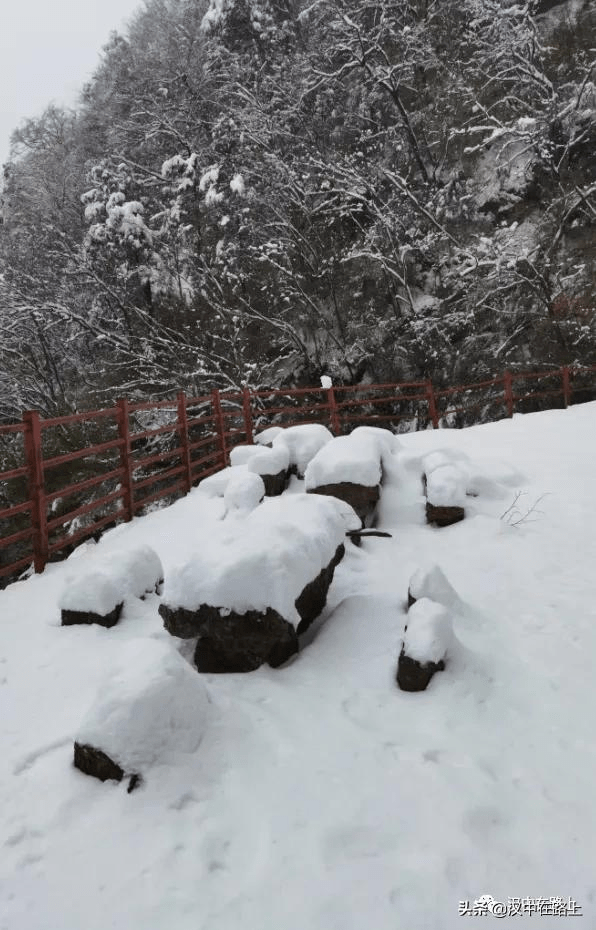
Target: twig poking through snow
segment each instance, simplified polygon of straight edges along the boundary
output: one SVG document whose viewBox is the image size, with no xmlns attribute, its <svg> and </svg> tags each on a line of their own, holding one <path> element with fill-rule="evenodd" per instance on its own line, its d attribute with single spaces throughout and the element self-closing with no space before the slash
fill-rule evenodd
<svg viewBox="0 0 596 930">
<path fill-rule="evenodd" d="M 517 506 L 520 498 L 524 496 L 527 492 L 518 491 L 515 495 L 513 501 L 499 518 L 511 526 L 517 526 L 525 522 L 529 523 L 536 522 L 535 519 L 528 519 L 535 515 L 543 515 L 543 511 L 537 509 L 537 506 L 546 495 L 546 493 L 541 495 L 524 511 Z"/>
</svg>

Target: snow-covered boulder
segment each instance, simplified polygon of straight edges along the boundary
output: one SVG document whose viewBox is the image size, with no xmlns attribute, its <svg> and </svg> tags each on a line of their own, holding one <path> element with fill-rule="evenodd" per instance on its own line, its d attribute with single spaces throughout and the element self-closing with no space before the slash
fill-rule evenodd
<svg viewBox="0 0 596 930">
<path fill-rule="evenodd" d="M 463 520 L 465 515 L 464 507 L 466 496 L 466 474 L 455 465 L 445 464 L 434 468 L 426 477 L 426 518 L 428 523 L 440 526 L 447 526 Z"/>
<path fill-rule="evenodd" d="M 334 438 L 321 448 L 308 465 L 305 476 L 305 485 L 307 492 L 323 495 L 329 495 L 345 501 L 353 507 L 364 525 L 373 514 L 379 498 L 382 475 L 383 444 L 376 435 L 364 432 Z"/>
<path fill-rule="evenodd" d="M 266 446 L 271 446 L 276 437 L 284 432 L 283 427 L 277 426 L 271 426 L 258 433 L 254 438 L 254 442 L 259 445 Z"/>
<path fill-rule="evenodd" d="M 258 451 L 259 447 L 254 445 L 237 445 L 231 449 L 229 454 L 230 464 L 233 467 L 246 464 L 254 454 Z"/>
<path fill-rule="evenodd" d="M 177 754 L 194 752 L 198 747 L 208 723 L 210 703 L 204 684 L 188 664 L 170 644 L 151 639 L 131 640 L 122 647 L 117 663 L 111 668 L 76 732 L 74 748 L 74 764 L 80 770 L 103 780 L 130 778 L 129 790 L 135 787 L 153 766 L 173 760 Z"/>
<path fill-rule="evenodd" d="M 367 436 L 372 438 L 379 443 L 384 454 L 390 454 L 398 451 L 401 447 L 399 440 L 394 433 L 389 430 L 384 428 L 366 425 L 355 427 L 350 434 L 351 437 Z"/>
<path fill-rule="evenodd" d="M 273 439 L 273 449 L 282 445 L 287 447 L 289 454 L 289 463 L 290 471 L 295 471 L 299 478 L 303 478 L 308 464 L 319 451 L 323 447 L 334 438 L 332 434 L 323 424 L 304 424 L 286 428 Z"/>
<path fill-rule="evenodd" d="M 224 500 L 227 514 L 244 514 L 253 510 L 262 501 L 265 494 L 265 486 L 261 476 L 244 469 L 239 469 L 237 474 L 232 475 L 227 484 L 224 494 Z"/>
<path fill-rule="evenodd" d="M 247 470 L 252 473 L 261 477 L 264 483 L 266 496 L 270 497 L 281 495 L 287 486 L 289 465 L 289 450 L 284 444 L 258 448 L 256 452 L 251 456 L 247 463 Z"/>
<path fill-rule="evenodd" d="M 219 497 L 223 497 L 228 484 L 233 474 L 242 469 L 246 469 L 245 465 L 235 465 L 237 466 L 224 468 L 202 479 L 198 487 L 201 493 L 212 498 Z"/>
<path fill-rule="evenodd" d="M 411 576 L 408 589 L 408 608 L 421 599 L 426 598 L 442 605 L 451 611 L 457 613 L 462 611 L 462 602 L 457 592 L 450 583 L 440 567 L 436 564 L 431 564 L 420 568 Z"/>
<path fill-rule="evenodd" d="M 146 594 L 160 591 L 163 580 L 163 568 L 157 553 L 147 544 L 128 549 L 113 549 L 100 545 L 88 551 L 84 556 L 73 563 L 73 572 L 68 575 L 59 601 L 62 625 L 87 624 L 95 623 L 108 627 L 115 625 L 119 619 L 125 597 L 142 597 Z"/>
<path fill-rule="evenodd" d="M 410 691 L 424 691 L 435 673 L 445 668 L 445 660 L 452 641 L 452 625 L 450 612 L 443 606 L 428 598 L 421 598 L 412 605 L 407 614 L 407 623 L 397 669 L 397 682 L 401 690 Z"/>
<path fill-rule="evenodd" d="M 125 591 L 119 581 L 101 571 L 89 569 L 77 577 L 68 577 L 59 600 L 59 607 L 61 611 L 61 622 L 63 626 L 95 623 L 109 628 L 115 625 L 119 620 L 123 606 Z"/>
<path fill-rule="evenodd" d="M 336 499 L 296 495 L 266 500 L 240 523 L 222 524 L 218 535 L 211 535 L 208 543 L 194 553 L 187 563 L 171 573 L 167 580 L 160 612 L 169 633 L 186 638 L 198 637 L 196 656 L 197 667 L 203 671 L 249 671 L 266 662 L 274 666 L 286 661 L 298 648 L 298 636 L 323 609 L 336 566 L 343 556 L 346 531 L 359 528 L 360 522 L 351 507 Z"/>
</svg>

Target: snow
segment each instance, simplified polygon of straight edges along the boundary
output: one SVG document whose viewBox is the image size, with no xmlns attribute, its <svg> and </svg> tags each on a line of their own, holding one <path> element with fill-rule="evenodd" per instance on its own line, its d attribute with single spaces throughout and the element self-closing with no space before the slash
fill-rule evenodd
<svg viewBox="0 0 596 930">
<path fill-rule="evenodd" d="M 236 470 L 245 467 L 241 465 L 237 464 L 234 466 L 225 468 L 203 479 L 198 487 L 198 491 L 208 497 L 223 497 L 228 484 L 232 476 Z"/>
<path fill-rule="evenodd" d="M 365 425 L 357 427 L 351 431 L 350 436 L 355 437 L 363 436 L 372 438 L 379 444 L 383 454 L 399 451 L 400 445 L 398 438 L 389 430 L 383 428 Z"/>
<path fill-rule="evenodd" d="M 276 475 L 288 469 L 290 460 L 290 455 L 289 450 L 285 444 L 279 444 L 276 442 L 272 448 L 265 446 L 257 450 L 248 460 L 247 467 L 249 471 L 259 475 Z"/>
<path fill-rule="evenodd" d="M 459 596 L 450 583 L 441 569 L 436 563 L 419 568 L 412 576 L 409 583 L 408 589 L 414 599 L 429 599 L 443 605 L 455 613 L 461 613 L 463 605 Z"/>
<path fill-rule="evenodd" d="M 296 467 L 299 476 L 303 477 L 308 464 L 321 448 L 333 438 L 331 432 L 324 426 L 320 424 L 305 424 L 286 428 L 273 441 L 274 448 L 284 445 L 288 448 L 290 465 Z"/>
<path fill-rule="evenodd" d="M 262 478 L 258 475 L 245 470 L 238 469 L 236 473 L 231 476 L 224 492 L 224 502 L 228 512 L 248 512 L 254 509 L 261 501 L 265 494 L 265 488 Z"/>
<path fill-rule="evenodd" d="M 283 427 L 273 426 L 274 427 L 269 427 L 259 433 L 255 437 L 255 443 L 261 445 L 268 445 L 272 443 L 275 438 L 284 432 Z"/>
<path fill-rule="evenodd" d="M 466 502 L 466 478 L 464 473 L 457 467 L 450 465 L 443 465 L 433 469 L 427 477 L 426 497 L 432 505 L 447 507 L 463 507 Z"/>
<path fill-rule="evenodd" d="M 345 531 L 359 528 L 360 522 L 350 506 L 331 497 L 288 496 L 265 500 L 262 505 L 248 514 L 242 524 L 225 525 L 211 534 L 203 547 L 197 547 L 186 563 L 168 574 L 163 596 L 168 607 L 195 610 L 203 604 L 242 614 L 250 610 L 263 611 L 270 607 L 276 610 L 283 618 L 297 626 L 301 619 L 294 603 L 302 591 L 332 559 L 338 546 L 345 543 Z"/>
<path fill-rule="evenodd" d="M 117 605 L 123 602 L 125 595 L 125 591 L 119 581 L 100 571 L 90 571 L 80 576 L 67 580 L 59 601 L 59 609 L 80 612 L 92 612 L 102 617 L 112 612 Z"/>
<path fill-rule="evenodd" d="M 230 187 L 233 192 L 241 196 L 245 193 L 245 184 L 242 174 L 236 173 L 232 178 L 230 182 Z"/>
<path fill-rule="evenodd" d="M 335 438 L 323 447 L 312 460 L 306 469 L 305 484 L 307 490 L 331 484 L 346 482 L 372 487 L 379 485 L 382 475 L 381 459 L 382 453 L 382 445 L 376 436 L 363 432 Z"/>
<path fill-rule="evenodd" d="M 320 376 L 320 381 L 322 388 L 327 390 L 332 388 L 333 385 L 331 377 L 325 375 Z"/>
<path fill-rule="evenodd" d="M 258 446 L 252 445 L 238 445 L 230 450 L 230 462 L 231 466 L 243 465 L 247 463 L 254 453 L 258 451 Z"/>
<path fill-rule="evenodd" d="M 431 662 L 436 663 L 445 658 L 451 644 L 452 635 L 451 616 L 444 606 L 433 601 L 428 598 L 422 598 L 409 608 L 407 616 L 407 628 L 404 635 L 404 651 L 407 656 L 423 664 Z"/>
<path fill-rule="evenodd" d="M 385 457 L 378 526 L 393 537 L 364 539 L 360 548 L 350 545 L 335 573 L 325 614 L 293 661 L 277 671 L 266 666 L 247 675 L 191 675 L 208 687 L 212 709 L 198 750 L 161 755 L 138 790 L 86 777 L 72 766 L 73 741 L 83 716 L 130 641 L 176 642 L 164 631 L 157 596 L 127 600 L 118 626 L 59 627 L 58 599 L 77 558 L 48 566 L 45 572 L 0 591 L 0 929 L 17 930 L 233 930 L 240 927 L 262 930 L 456 930 L 475 921 L 458 915 L 458 902 L 490 893 L 498 900 L 529 895 L 573 897 L 584 918 L 535 919 L 546 927 L 596 926 L 596 803 L 596 752 L 592 719 L 596 616 L 594 593 L 596 482 L 596 402 L 465 429 L 400 434 L 400 451 Z M 408 584 L 418 568 L 437 564 L 467 609 L 451 607 L 454 637 L 446 668 L 424 693 L 400 692 L 394 678 L 402 642 Z M 223 524 L 224 501 L 203 492 L 201 487 L 173 505 L 108 532 L 98 547 L 150 545 L 159 554 L 167 578 L 201 540 L 206 546 Z M 483 493 L 466 501 L 467 520 L 439 530 L 426 525 L 420 478 L 424 457 L 439 448 L 460 451 L 501 497 Z M 531 500 L 547 492 L 537 521 L 510 528 L 500 517 L 519 489 Z M 290 497 L 304 503 L 303 483 L 296 480 Z M 502 926 L 525 926 L 523 919 L 505 918 Z"/>
<path fill-rule="evenodd" d="M 131 640 L 124 645 L 116 663 L 107 673 L 98 690 L 97 694 L 74 735 L 76 741 L 102 750 L 128 774 L 139 773 L 145 775 L 149 767 L 168 760 L 172 753 L 192 753 L 198 748 L 209 719 L 210 703 L 205 685 L 200 677 L 170 644 L 146 638 Z"/>
<path fill-rule="evenodd" d="M 65 584 L 59 603 L 60 609 L 91 612 L 104 616 L 109 613 L 128 596 L 140 598 L 145 594 L 156 590 L 164 576 L 162 564 L 155 550 L 146 544 L 126 549 L 113 548 L 103 542 L 97 546 L 87 546 L 80 556 L 67 560 L 70 571 L 65 580 Z"/>
</svg>

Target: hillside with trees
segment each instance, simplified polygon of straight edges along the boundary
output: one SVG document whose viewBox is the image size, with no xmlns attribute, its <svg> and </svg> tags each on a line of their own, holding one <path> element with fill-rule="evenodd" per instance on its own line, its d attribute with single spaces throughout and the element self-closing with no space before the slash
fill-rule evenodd
<svg viewBox="0 0 596 930">
<path fill-rule="evenodd" d="M 146 0 L 125 37 L 114 33 L 74 112 L 52 106 L 14 131 L 11 159 L 5 166 L 0 237 L 1 419 L 19 417 L 23 408 L 37 408 L 47 416 L 110 403 L 116 395 L 159 398 L 181 388 L 196 394 L 218 388 L 316 384 L 323 373 L 340 383 L 399 381 L 430 377 L 440 384 L 478 380 L 507 368 L 527 369 L 594 361 L 594 291 L 596 92 L 596 8 L 589 2 L 559 5 L 480 0 Z"/>
</svg>

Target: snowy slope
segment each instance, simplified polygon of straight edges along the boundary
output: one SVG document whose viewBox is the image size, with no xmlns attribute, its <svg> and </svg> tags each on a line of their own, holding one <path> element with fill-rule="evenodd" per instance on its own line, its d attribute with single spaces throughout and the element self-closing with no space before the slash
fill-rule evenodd
<svg viewBox="0 0 596 930">
<path fill-rule="evenodd" d="M 127 601 L 118 627 L 59 627 L 58 601 L 69 563 L 0 592 L 0 930 L 364 930 L 449 930 L 478 924 L 475 918 L 458 916 L 458 902 L 489 893 L 496 898 L 572 896 L 584 917 L 534 918 L 538 927 L 596 927 L 596 755 L 593 668 L 596 653 L 595 534 L 596 403 L 460 430 L 400 435 L 400 447 L 386 463 L 379 525 L 394 538 L 372 538 L 349 550 L 333 581 L 325 622 L 317 623 L 296 659 L 282 669 L 227 676 L 204 675 L 214 710 L 197 753 L 155 765 L 142 787 L 128 796 L 125 786 L 86 777 L 72 767 L 72 739 L 109 668 L 129 641 L 143 636 L 173 642 L 161 627 L 157 597 Z M 454 640 L 449 663 L 422 694 L 401 693 L 394 682 L 409 580 L 418 567 L 437 563 L 462 600 L 453 616 Z M 100 546 L 152 545 L 168 571 L 183 560 L 191 544 L 224 516 L 224 501 L 195 491 L 182 502 L 106 534 Z M 442 530 L 425 526 L 421 478 L 423 456 L 443 447 L 467 454 L 474 467 L 479 497 L 466 499 L 466 521 Z M 518 490 L 529 505 L 545 493 L 534 520 L 511 526 L 499 519 Z M 531 918 L 510 917 L 501 926 L 523 926 Z"/>
</svg>

